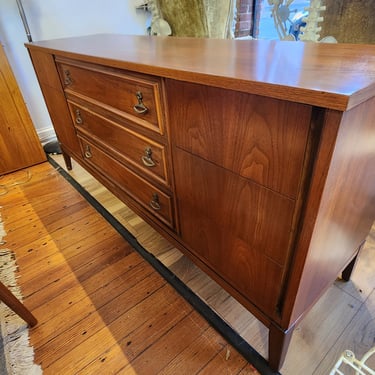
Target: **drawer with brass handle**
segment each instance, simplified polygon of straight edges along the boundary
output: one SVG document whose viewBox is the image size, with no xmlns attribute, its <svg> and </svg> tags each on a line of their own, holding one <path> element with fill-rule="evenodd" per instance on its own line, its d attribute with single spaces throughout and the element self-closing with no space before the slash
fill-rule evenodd
<svg viewBox="0 0 375 375">
<path fill-rule="evenodd" d="M 97 65 L 77 62 L 72 60 L 58 58 L 56 60 L 62 84 L 66 93 L 75 95 L 115 113 L 116 115 L 124 117 L 133 121 L 139 125 L 162 134 L 164 133 L 162 117 L 160 86 L 160 79 L 153 77 L 143 75 L 139 76 L 121 70 L 106 68 Z"/>
<path fill-rule="evenodd" d="M 97 170 L 100 173 L 116 185 L 134 200 L 150 213 L 155 216 L 171 228 L 174 229 L 173 206 L 172 197 L 144 179 L 107 154 L 91 142 L 80 136 L 79 137 L 84 160 Z"/>
<path fill-rule="evenodd" d="M 74 123 L 78 130 L 88 138 L 92 138 L 103 147 L 107 149 L 113 156 L 125 162 L 150 177 L 167 186 L 170 186 L 166 157 L 166 153 L 165 146 L 157 142 L 135 132 L 122 124 L 112 121 L 88 109 L 78 105 L 68 100 L 70 112 Z"/>
<path fill-rule="evenodd" d="M 172 141 L 176 146 L 201 157 L 268 188 L 294 199 L 297 195 L 305 156 L 305 150 L 308 139 L 312 110 L 311 106 L 233 91 L 200 85 L 183 83 L 173 80 L 168 80 L 165 85 L 168 96 L 169 119 L 171 124 L 175 124 Z"/>
</svg>

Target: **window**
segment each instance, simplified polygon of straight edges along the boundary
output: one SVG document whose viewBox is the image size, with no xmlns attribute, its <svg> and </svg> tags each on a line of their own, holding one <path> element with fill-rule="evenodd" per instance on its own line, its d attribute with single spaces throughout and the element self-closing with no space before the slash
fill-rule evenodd
<svg viewBox="0 0 375 375">
<path fill-rule="evenodd" d="M 305 26 L 304 18 L 309 14 L 306 8 L 310 6 L 310 0 L 237 0 L 237 16 L 235 32 L 235 37 L 242 37 L 251 36 L 260 39 L 283 39 L 298 40 L 301 32 L 301 26 Z"/>
<path fill-rule="evenodd" d="M 255 20 L 258 20 L 258 27 L 254 27 L 254 37 L 261 39 L 281 39 L 285 38 L 293 40 L 298 40 L 299 38 L 301 26 L 305 26 L 304 18 L 307 17 L 308 13 L 305 9 L 311 4 L 309 0 L 294 0 L 279 1 L 279 6 L 272 4 L 271 6 L 269 0 L 257 0 L 256 11 L 260 13 L 255 15 Z"/>
</svg>

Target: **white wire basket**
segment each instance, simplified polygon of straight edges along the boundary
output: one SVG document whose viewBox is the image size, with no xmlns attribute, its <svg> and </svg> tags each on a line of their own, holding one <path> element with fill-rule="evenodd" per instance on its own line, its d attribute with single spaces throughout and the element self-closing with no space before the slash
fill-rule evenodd
<svg viewBox="0 0 375 375">
<path fill-rule="evenodd" d="M 330 375 L 347 375 L 339 369 L 344 367 L 351 370 L 350 374 L 353 374 L 353 370 L 355 371 L 355 375 L 375 375 L 375 370 L 367 366 L 366 362 L 371 356 L 375 354 L 375 346 L 363 356 L 361 360 L 357 359 L 352 351 L 348 350 L 344 351 L 332 370 L 331 369 Z"/>
</svg>

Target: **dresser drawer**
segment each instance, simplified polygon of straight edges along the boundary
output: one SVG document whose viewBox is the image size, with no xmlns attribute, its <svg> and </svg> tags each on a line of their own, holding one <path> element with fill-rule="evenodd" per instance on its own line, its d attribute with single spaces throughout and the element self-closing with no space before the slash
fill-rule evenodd
<svg viewBox="0 0 375 375">
<path fill-rule="evenodd" d="M 299 187 L 311 118 L 311 106 L 201 85 L 184 83 L 167 79 L 166 84 L 168 99 L 169 117 L 173 131 L 171 135 L 172 142 L 179 147 L 263 185 L 290 197 L 295 198 Z"/>
<path fill-rule="evenodd" d="M 80 132 L 93 139 L 117 158 L 130 165 L 150 177 L 169 187 L 169 180 L 167 172 L 167 168 L 165 146 L 139 134 L 128 128 L 123 124 L 112 121 L 78 104 L 68 101 L 70 111 L 73 121 Z"/>
<path fill-rule="evenodd" d="M 173 209 L 172 198 L 167 194 L 145 180 L 127 168 L 122 164 L 108 155 L 82 136 L 78 134 L 82 150 L 83 159 L 108 179 L 122 189 L 127 194 L 149 212 L 173 229 L 174 228 Z"/>
<path fill-rule="evenodd" d="M 175 185 L 181 238 L 188 248 L 239 291 L 258 305 L 270 312 L 274 309 L 281 287 L 283 272 L 287 262 L 289 243 L 292 233 L 292 225 L 294 204 L 292 200 L 248 180 L 180 149 L 175 149 L 173 156 L 175 168 Z"/>
<path fill-rule="evenodd" d="M 139 125 L 162 134 L 164 133 L 163 126 L 160 93 L 160 80 L 149 76 L 140 75 L 136 75 L 120 70 L 106 68 L 91 64 L 83 63 L 57 58 L 57 66 L 64 89 L 68 93 L 72 93 L 116 113 L 118 115 L 130 119 Z"/>
<path fill-rule="evenodd" d="M 292 230 L 292 224 L 295 205 L 294 201 L 259 185 L 251 181 L 179 149 L 175 149 L 173 155 L 175 170 L 175 187 L 180 216 L 186 218 L 182 221 L 182 228 L 193 215 L 192 225 L 202 229 L 197 223 L 206 220 L 216 226 L 218 231 L 225 228 L 224 232 L 242 238 L 250 247 L 263 254 L 277 263 L 284 266 L 287 260 L 289 243 Z M 197 239 L 197 231 L 186 229 L 181 231 L 184 238 Z M 213 237 L 211 242 L 215 247 L 220 246 Z M 197 243 L 195 247 L 205 249 L 202 244 Z M 207 255 L 210 256 L 207 246 Z"/>
</svg>

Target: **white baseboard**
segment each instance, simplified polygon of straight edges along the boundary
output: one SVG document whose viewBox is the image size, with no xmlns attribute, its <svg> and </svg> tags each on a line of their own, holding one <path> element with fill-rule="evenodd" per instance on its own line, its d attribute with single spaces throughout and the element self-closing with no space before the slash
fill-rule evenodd
<svg viewBox="0 0 375 375">
<path fill-rule="evenodd" d="M 46 128 L 38 129 L 37 128 L 37 133 L 42 145 L 52 140 L 56 139 L 56 135 L 54 131 L 53 127 L 44 127 Z"/>
</svg>

